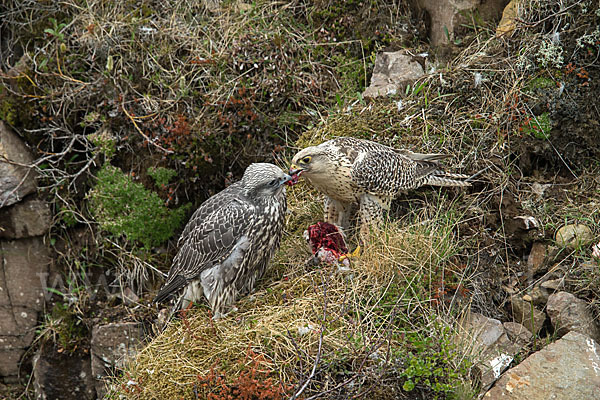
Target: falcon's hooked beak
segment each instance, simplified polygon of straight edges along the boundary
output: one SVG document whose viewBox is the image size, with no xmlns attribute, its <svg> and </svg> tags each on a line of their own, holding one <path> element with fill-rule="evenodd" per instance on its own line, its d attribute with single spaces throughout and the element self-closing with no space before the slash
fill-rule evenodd
<svg viewBox="0 0 600 400">
<path fill-rule="evenodd" d="M 296 164 L 292 164 L 290 167 L 289 173 L 290 177 L 290 180 L 285 183 L 290 186 L 294 185 L 299 182 L 299 178 L 302 173 L 304 170 L 303 168 L 299 168 Z"/>
<path fill-rule="evenodd" d="M 294 176 L 290 174 L 291 175 L 285 174 L 284 173 L 284 178 L 281 180 L 280 185 L 287 184 L 289 184 L 290 181 L 294 180 Z"/>
</svg>

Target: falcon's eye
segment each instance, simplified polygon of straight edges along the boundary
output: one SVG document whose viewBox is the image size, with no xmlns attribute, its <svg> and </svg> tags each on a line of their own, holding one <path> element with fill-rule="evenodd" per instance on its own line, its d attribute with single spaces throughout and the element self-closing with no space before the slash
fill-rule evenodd
<svg viewBox="0 0 600 400">
<path fill-rule="evenodd" d="M 302 161 L 302 163 L 306 164 L 310 163 L 312 157 L 308 156 L 304 157 L 301 161 Z"/>
<path fill-rule="evenodd" d="M 275 186 L 279 183 L 279 179 L 275 179 L 273 180 L 268 184 L 271 186 Z"/>
</svg>

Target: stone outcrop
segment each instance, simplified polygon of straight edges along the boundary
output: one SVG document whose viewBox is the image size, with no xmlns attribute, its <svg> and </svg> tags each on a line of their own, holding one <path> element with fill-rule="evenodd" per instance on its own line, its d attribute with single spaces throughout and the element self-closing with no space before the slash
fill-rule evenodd
<svg viewBox="0 0 600 400">
<path fill-rule="evenodd" d="M 528 272 L 532 276 L 541 270 L 545 266 L 546 252 L 546 247 L 543 243 L 539 242 L 534 242 L 527 260 Z"/>
<path fill-rule="evenodd" d="M 504 328 L 502 323 L 498 320 L 486 317 L 477 313 L 471 312 L 461 321 L 459 334 L 458 338 L 459 346 L 464 349 L 475 361 L 475 372 L 483 388 L 488 388 L 510 364 L 517 353 L 524 344 L 512 342 Z"/>
<path fill-rule="evenodd" d="M 548 300 L 547 307 L 547 312 L 555 329 L 556 333 L 560 336 L 572 331 L 584 334 L 594 339 L 595 341 L 600 342 L 600 330 L 595 322 L 586 302 L 574 296 L 573 294 L 564 291 L 551 295 Z"/>
<path fill-rule="evenodd" d="M 597 342 L 587 336 L 577 332 L 570 332 L 562 338 L 531 355 L 517 366 L 507 371 L 483 397 L 487 400 L 501 399 L 506 400 L 518 400 L 577 399 L 598 399 L 600 392 L 600 347 Z"/>
<path fill-rule="evenodd" d="M 51 400 L 55 399 L 70 400 L 91 400 L 96 399 L 95 384 L 92 374 L 89 355 L 69 355 L 65 353 L 58 353 L 52 345 L 45 344 L 38 351 L 33 361 L 33 370 L 35 395 L 36 400 Z"/>
<path fill-rule="evenodd" d="M 42 237 L 50 228 L 50 211 L 45 203 L 35 198 L 35 179 L 24 165 L 31 163 L 33 159 L 25 145 L 16 134 L 9 129 L 7 125 L 0 121 L 0 255 L 0 322 L 0 378 L 6 382 L 12 382 L 18 379 L 21 358 L 33 340 L 35 327 L 38 323 L 38 314 L 44 307 L 44 294 L 42 284 L 50 262 L 50 253 Z"/>
<path fill-rule="evenodd" d="M 0 261 L 2 269 L 0 276 L 0 335 L 0 359 L 4 360 L 0 364 L 0 375 L 7 381 L 15 380 L 19 372 L 19 362 L 26 349 L 32 342 L 38 318 L 38 313 L 43 309 L 44 297 L 40 276 L 46 273 L 49 261 L 49 253 L 41 238 L 29 238 L 12 241 L 0 241 Z"/>
<path fill-rule="evenodd" d="M 27 147 L 19 137 L 4 122 L 0 120 L 0 208 L 14 204 L 20 201 L 26 195 L 33 193 L 37 190 L 35 179 L 35 174 L 27 166 L 33 162 L 33 158 Z"/>
<path fill-rule="evenodd" d="M 51 223 L 51 217 L 49 208 L 47 204 L 40 200 L 28 197 L 26 200 L 10 207 L 0 208 L 0 227 L 3 227 L 0 231 L 0 239 L 18 239 L 42 235 L 46 233 Z"/>
<path fill-rule="evenodd" d="M 142 322 L 121 322 L 95 326 L 92 331 L 91 350 L 91 370 L 93 375 L 96 380 L 96 391 L 100 399 L 108 392 L 103 379 L 107 375 L 111 368 L 119 367 L 123 367 L 125 362 L 136 355 L 138 349 L 142 344 L 145 336 Z"/>
<path fill-rule="evenodd" d="M 516 28 L 516 21 L 518 17 L 519 13 L 519 0 L 511 0 L 504 9 L 502 13 L 502 17 L 497 27 L 496 32 L 496 36 L 499 37 L 505 36 L 510 37 Z"/>
<path fill-rule="evenodd" d="M 528 344 L 532 341 L 533 335 L 529 330 L 522 325 L 514 322 L 503 322 L 503 327 L 508 336 L 509 340 L 519 346 L 524 346 Z"/>
<path fill-rule="evenodd" d="M 363 93 L 364 97 L 374 98 L 381 96 L 392 95 L 404 90 L 407 84 L 410 84 L 425 74 L 425 58 L 408 54 L 405 50 L 393 52 L 384 52 L 377 55 L 370 85 Z"/>
<path fill-rule="evenodd" d="M 499 20 L 505 7 L 508 3 L 508 0 L 417 0 L 416 3 L 419 7 L 427 12 L 430 18 L 430 30 L 429 35 L 432 45 L 437 46 L 443 45 L 448 43 L 448 39 L 454 40 L 456 34 L 461 34 L 462 24 L 474 24 L 469 16 L 476 13 L 479 19 L 484 21 Z"/>
</svg>

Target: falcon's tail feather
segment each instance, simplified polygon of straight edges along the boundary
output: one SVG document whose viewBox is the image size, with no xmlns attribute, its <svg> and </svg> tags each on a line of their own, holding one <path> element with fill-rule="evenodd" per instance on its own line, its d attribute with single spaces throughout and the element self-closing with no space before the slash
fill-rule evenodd
<svg viewBox="0 0 600 400">
<path fill-rule="evenodd" d="M 162 288 L 160 290 L 153 301 L 156 303 L 163 303 L 169 300 L 173 295 L 187 284 L 187 281 L 183 275 L 178 275 Z"/>
<path fill-rule="evenodd" d="M 429 154 L 417 153 L 407 150 L 402 150 L 396 149 L 396 153 L 397 152 L 413 160 L 418 161 L 425 161 L 432 162 L 442 160 L 450 157 L 450 155 L 444 154 L 435 153 Z"/>
<path fill-rule="evenodd" d="M 469 178 L 469 175 L 449 173 L 444 173 L 437 175 L 429 175 L 426 179 L 426 184 L 434 186 L 457 187 L 467 187 L 471 186 L 471 183 L 460 179 L 465 179 Z"/>
</svg>

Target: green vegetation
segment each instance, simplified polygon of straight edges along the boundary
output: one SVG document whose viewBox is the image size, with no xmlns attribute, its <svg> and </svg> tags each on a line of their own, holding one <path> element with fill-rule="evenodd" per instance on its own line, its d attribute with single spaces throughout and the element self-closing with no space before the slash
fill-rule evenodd
<svg viewBox="0 0 600 400">
<path fill-rule="evenodd" d="M 423 337 L 418 334 L 408 336 L 406 346 L 410 351 L 400 356 L 403 361 L 403 368 L 399 373 L 400 378 L 405 380 L 402 387 L 405 392 L 412 392 L 417 386 L 433 393 L 432 398 L 438 398 L 444 395 L 452 395 L 465 379 L 471 366 L 467 359 L 462 357 L 456 345 L 451 342 L 451 336 L 449 328 L 440 328 L 440 334 L 441 340 L 434 340 L 430 337 Z M 454 365 L 458 361 L 461 365 Z"/>
<path fill-rule="evenodd" d="M 74 353 L 87 339 L 87 328 L 81 319 L 73 309 L 65 303 L 57 302 L 53 307 L 50 313 L 45 315 L 45 320 L 41 328 L 37 332 L 40 336 L 57 344 L 59 352 Z"/>
<path fill-rule="evenodd" d="M 550 120 L 549 113 L 545 112 L 539 116 L 535 116 L 530 119 L 526 119 L 524 124 L 522 128 L 523 133 L 534 136 L 535 138 L 542 139 L 550 139 L 550 132 L 552 128 L 552 121 Z"/>
<path fill-rule="evenodd" d="M 142 184 L 134 182 L 131 176 L 124 174 L 120 169 L 106 163 L 98 173 L 96 185 L 89 195 L 90 208 L 95 218 L 103 229 L 118 237 L 123 234 L 129 241 L 138 242 L 147 248 L 162 244 L 171 237 L 176 229 L 181 226 L 191 205 L 182 206 L 176 209 L 170 209 L 165 206 L 164 202 L 157 194 L 146 189 Z"/>
<path fill-rule="evenodd" d="M 177 177 L 177 171 L 163 167 L 152 167 L 147 170 L 148 175 L 153 178 L 155 182 L 157 187 L 162 188 L 166 186 L 176 175 Z"/>
</svg>

